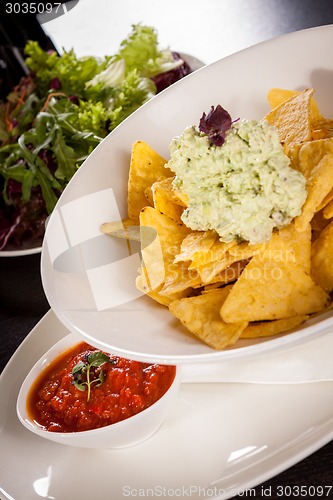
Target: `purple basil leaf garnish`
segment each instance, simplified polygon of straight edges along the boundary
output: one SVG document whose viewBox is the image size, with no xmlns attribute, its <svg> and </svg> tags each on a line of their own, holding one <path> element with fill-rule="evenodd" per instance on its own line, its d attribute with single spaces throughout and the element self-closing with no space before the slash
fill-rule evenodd
<svg viewBox="0 0 333 500">
<path fill-rule="evenodd" d="M 56 90 L 60 90 L 62 87 L 61 83 L 58 77 L 53 77 L 50 82 L 49 85 L 49 89 Z"/>
<path fill-rule="evenodd" d="M 206 115 L 205 111 L 200 119 L 199 126 L 199 130 L 204 133 L 208 135 L 210 142 L 216 146 L 222 146 L 225 140 L 226 133 L 230 128 L 232 124 L 232 120 L 230 115 L 221 105 L 217 105 L 215 109 L 212 105 L 210 112 Z"/>
</svg>

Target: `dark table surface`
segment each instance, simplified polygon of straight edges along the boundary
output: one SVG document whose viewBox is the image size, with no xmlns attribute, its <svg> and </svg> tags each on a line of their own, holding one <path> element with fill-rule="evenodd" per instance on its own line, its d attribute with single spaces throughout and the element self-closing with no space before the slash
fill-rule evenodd
<svg viewBox="0 0 333 500">
<path fill-rule="evenodd" d="M 274 36 L 308 27 L 329 24 L 333 24 L 333 0 L 221 0 L 207 0 L 206 7 L 215 10 L 215 18 L 221 12 L 221 29 L 223 30 L 222 10 L 228 8 L 228 19 L 232 19 L 232 8 L 239 16 L 240 8 L 244 6 L 244 13 L 251 11 L 251 17 L 239 18 L 239 24 L 235 28 L 235 32 L 239 34 L 238 42 L 233 45 L 230 39 L 225 39 L 224 49 L 218 52 L 213 39 L 206 39 L 206 43 L 214 46 L 214 50 L 200 53 L 193 51 L 194 55 L 208 62 L 232 52 Z M 2 370 L 20 344 L 30 331 L 49 309 L 42 286 L 40 274 L 40 253 L 22 257 L 0 258 L 0 372 Z M 269 498 L 282 498 L 277 493 L 277 486 L 304 487 L 303 492 L 310 486 L 333 486 L 333 441 L 307 458 L 263 484 Z M 182 22 L 188 23 L 195 14 L 189 12 L 188 18 Z M 305 497 L 296 493 L 288 498 Z M 333 498 L 333 488 L 328 498 Z M 159 22 L 157 17 L 156 28 L 159 29 Z M 75 45 L 75 33 L 73 33 L 73 44 Z M 57 39 L 56 43 L 61 44 L 62 40 Z M 258 485 L 257 494 L 262 490 Z M 253 24 L 247 23 L 250 18 Z M 144 14 L 141 21 L 145 22 Z M 56 27 L 53 33 L 58 33 Z M 206 33 L 210 29 L 206 26 Z M 49 33 L 52 37 L 52 28 Z M 168 43 L 173 44 L 173 39 Z"/>
</svg>

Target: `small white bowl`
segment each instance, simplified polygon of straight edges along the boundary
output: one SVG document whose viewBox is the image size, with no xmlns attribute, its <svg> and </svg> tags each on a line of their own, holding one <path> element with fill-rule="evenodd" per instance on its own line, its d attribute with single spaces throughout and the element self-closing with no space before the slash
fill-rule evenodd
<svg viewBox="0 0 333 500">
<path fill-rule="evenodd" d="M 159 428 L 167 416 L 169 411 L 177 398 L 181 382 L 181 371 L 180 366 L 176 366 L 176 374 L 171 386 L 161 398 L 148 408 L 120 422 L 96 429 L 85 431 L 65 433 L 61 432 L 51 432 L 41 428 L 31 418 L 27 411 L 27 396 L 32 385 L 41 372 L 57 357 L 64 352 L 82 341 L 82 337 L 73 332 L 59 341 L 42 356 L 32 368 L 26 377 L 22 385 L 18 396 L 16 409 L 19 420 L 28 430 L 43 438 L 59 443 L 76 447 L 91 448 L 121 448 L 135 445 L 152 436 Z"/>
</svg>

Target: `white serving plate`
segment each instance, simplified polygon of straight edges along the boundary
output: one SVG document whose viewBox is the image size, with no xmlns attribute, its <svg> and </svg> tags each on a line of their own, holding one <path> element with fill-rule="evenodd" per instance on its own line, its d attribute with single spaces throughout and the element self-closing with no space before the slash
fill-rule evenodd
<svg viewBox="0 0 333 500">
<path fill-rule="evenodd" d="M 164 157 L 168 158 L 168 147 L 173 137 L 181 133 L 185 127 L 198 122 L 203 111 L 209 111 L 211 105 L 220 104 L 228 110 L 233 118 L 263 118 L 269 109 L 265 94 L 273 87 L 300 89 L 310 86 L 316 88 L 316 97 L 323 114 L 329 117 L 333 116 L 332 57 L 328 48 L 333 45 L 333 25 L 293 33 L 262 43 L 204 67 L 164 91 L 131 115 L 97 147 L 75 175 L 61 197 L 49 221 L 42 249 L 42 280 L 47 298 L 54 312 L 68 328 L 75 331 L 96 347 L 144 361 L 171 362 L 188 362 L 216 360 L 250 355 L 256 352 L 298 342 L 333 323 L 332 313 L 311 320 L 292 334 L 252 341 L 243 341 L 224 351 L 215 351 L 188 334 L 167 310 L 139 292 L 135 287 L 135 280 L 140 262 L 139 253 L 128 254 L 127 243 L 100 233 L 100 223 L 127 217 L 127 181 L 132 144 L 139 139 L 145 141 Z"/>
<path fill-rule="evenodd" d="M 285 385 L 233 384 L 182 384 L 177 403 L 159 430 L 148 440 L 134 447 L 118 450 L 90 450 L 68 447 L 42 439 L 22 426 L 16 415 L 16 403 L 18 392 L 25 377 L 39 357 L 69 332 L 56 317 L 50 310 L 30 333 L 11 359 L 0 377 L 0 441 L 1 445 L 0 464 L 0 500 L 39 500 L 43 498 L 58 500 L 89 500 L 93 497 L 100 500 L 119 499 L 129 496 L 146 495 L 153 499 L 163 495 L 168 497 L 223 500 L 239 494 L 256 498 L 260 496 L 260 485 L 328 443 L 333 437 L 333 382 Z"/>
</svg>

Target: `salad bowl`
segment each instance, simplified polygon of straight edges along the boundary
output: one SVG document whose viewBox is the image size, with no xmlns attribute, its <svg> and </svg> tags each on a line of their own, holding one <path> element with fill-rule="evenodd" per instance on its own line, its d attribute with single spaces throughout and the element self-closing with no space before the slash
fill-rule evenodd
<svg viewBox="0 0 333 500">
<path fill-rule="evenodd" d="M 197 124 L 203 112 L 218 104 L 228 110 L 231 116 L 259 120 L 268 113 L 267 92 L 274 87 L 298 90 L 312 86 L 316 91 L 316 101 L 326 117 L 333 116 L 333 102 L 331 98 L 332 70 L 331 58 L 325 49 L 333 43 L 333 28 L 328 26 L 287 35 L 255 46 L 199 69 L 164 91 L 136 111 L 107 136 L 95 149 L 69 183 L 50 218 L 43 243 L 41 271 L 44 290 L 52 309 L 65 326 L 76 332 L 93 345 L 119 354 L 146 361 L 187 363 L 247 356 L 273 348 L 283 348 L 298 342 L 333 323 L 332 312 L 317 316 L 285 335 L 239 341 L 236 345 L 220 351 L 214 350 L 186 332 L 165 307 L 155 303 L 136 288 L 135 282 L 140 262 L 139 249 L 134 249 L 130 255 L 125 241 L 110 238 L 100 231 L 101 224 L 107 221 L 118 221 L 127 217 L 127 185 L 132 145 L 139 140 L 147 143 L 164 158 L 169 158 L 169 145 L 174 137 L 180 135 L 186 127 Z"/>
<path fill-rule="evenodd" d="M 29 71 L 11 90 L 5 101 L 7 119 L 1 118 L 3 130 L 0 147 L 0 183 L 1 187 L 0 206 L 0 257 L 17 257 L 40 252 L 44 231 L 45 220 L 71 177 L 89 154 L 104 137 L 136 109 L 153 96 L 204 64 L 193 56 L 159 48 L 157 34 L 153 27 L 138 24 L 132 26 L 132 32 L 121 43 L 117 53 L 100 58 L 89 56 L 78 58 L 73 50 L 59 54 L 54 51 L 43 51 L 36 41 L 28 41 L 24 49 L 26 66 Z"/>
</svg>

